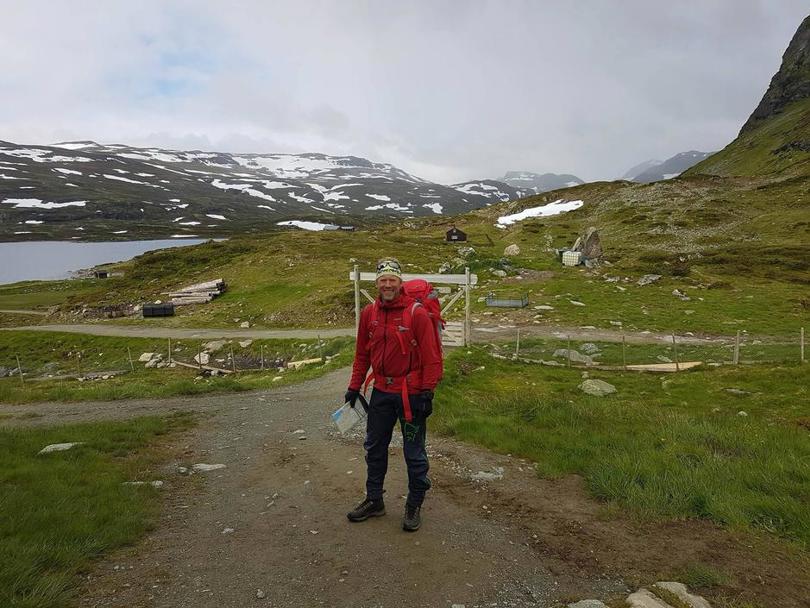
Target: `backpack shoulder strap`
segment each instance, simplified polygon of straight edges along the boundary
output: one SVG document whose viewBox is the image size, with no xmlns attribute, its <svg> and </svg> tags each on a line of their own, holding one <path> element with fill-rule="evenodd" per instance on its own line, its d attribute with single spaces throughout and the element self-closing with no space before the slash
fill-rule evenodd
<svg viewBox="0 0 810 608">
<path fill-rule="evenodd" d="M 376 328 L 379 323 L 379 308 L 378 301 L 376 300 L 370 304 L 371 308 L 369 321 L 368 328 L 368 335 L 369 341 L 373 338 Z M 369 343 L 369 349 L 371 346 L 370 342 Z"/>
</svg>

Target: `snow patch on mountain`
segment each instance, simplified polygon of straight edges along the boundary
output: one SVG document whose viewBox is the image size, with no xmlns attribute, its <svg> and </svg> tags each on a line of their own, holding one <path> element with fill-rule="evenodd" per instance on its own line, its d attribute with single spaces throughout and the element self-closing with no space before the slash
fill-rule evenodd
<svg viewBox="0 0 810 608">
<path fill-rule="evenodd" d="M 277 222 L 277 225 L 282 226 L 291 226 L 310 231 L 322 231 L 331 228 L 338 228 L 334 225 L 310 221 L 288 220 L 290 221 L 285 221 Z"/>
<path fill-rule="evenodd" d="M 584 204 L 582 200 L 566 201 L 563 199 L 558 199 L 557 201 L 541 206 L 529 208 L 517 213 L 499 217 L 495 225 L 499 228 L 504 228 L 514 223 L 522 221 L 529 218 L 556 215 L 579 208 Z"/>
<path fill-rule="evenodd" d="M 62 203 L 48 202 L 44 202 L 39 199 L 24 199 L 10 198 L 2 200 L 2 204 L 11 204 L 17 208 L 55 209 L 74 206 L 79 207 L 83 207 L 86 205 L 86 201 L 75 201 Z"/>
</svg>

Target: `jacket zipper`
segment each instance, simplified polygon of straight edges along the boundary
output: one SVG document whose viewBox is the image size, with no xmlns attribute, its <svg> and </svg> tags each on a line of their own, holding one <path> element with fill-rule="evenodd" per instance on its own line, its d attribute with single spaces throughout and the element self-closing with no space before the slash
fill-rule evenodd
<svg viewBox="0 0 810 608">
<path fill-rule="evenodd" d="M 383 337 L 383 353 L 381 363 L 381 370 L 384 377 L 386 376 L 384 369 L 384 362 L 386 357 L 387 343 L 387 309 L 383 309 L 384 311 Z"/>
</svg>

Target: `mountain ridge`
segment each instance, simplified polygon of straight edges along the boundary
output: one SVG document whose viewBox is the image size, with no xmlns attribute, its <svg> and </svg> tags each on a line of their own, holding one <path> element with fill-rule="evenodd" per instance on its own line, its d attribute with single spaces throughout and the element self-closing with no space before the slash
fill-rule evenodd
<svg viewBox="0 0 810 608">
<path fill-rule="evenodd" d="M 319 220 L 337 224 L 353 224 L 395 217 L 443 216 L 456 214 L 524 195 L 528 192 L 488 179 L 447 186 L 425 180 L 387 163 L 380 163 L 352 155 L 332 156 L 321 153 L 292 154 L 207 152 L 134 147 L 122 144 L 100 144 L 86 139 L 48 145 L 22 145 L 0 140 L 0 240 L 43 238 L 119 238 L 211 236 L 273 228 L 283 221 Z"/>
<path fill-rule="evenodd" d="M 773 77 L 761 100 L 739 132 L 738 136 L 723 149 L 688 170 L 687 175 L 702 174 L 724 176 L 772 176 L 781 178 L 806 177 L 810 174 L 810 15 L 801 23 L 786 49 L 779 69 Z"/>
</svg>

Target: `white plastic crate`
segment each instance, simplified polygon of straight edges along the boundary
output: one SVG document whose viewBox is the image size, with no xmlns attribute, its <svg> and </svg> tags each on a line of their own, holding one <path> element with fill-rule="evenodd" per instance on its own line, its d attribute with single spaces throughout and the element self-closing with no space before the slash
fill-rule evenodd
<svg viewBox="0 0 810 608">
<path fill-rule="evenodd" d="M 576 266 L 580 264 L 582 257 L 582 253 L 578 251 L 565 251 L 562 255 L 562 262 L 564 266 Z"/>
</svg>

